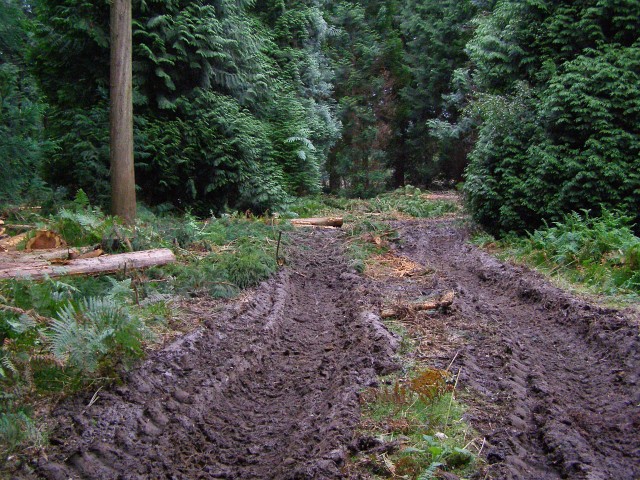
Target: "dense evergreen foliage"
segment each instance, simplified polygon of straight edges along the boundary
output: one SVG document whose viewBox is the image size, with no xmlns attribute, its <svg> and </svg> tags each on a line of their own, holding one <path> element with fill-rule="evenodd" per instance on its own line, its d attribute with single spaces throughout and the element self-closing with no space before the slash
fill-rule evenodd
<svg viewBox="0 0 640 480">
<path fill-rule="evenodd" d="M 25 58 L 29 42 L 31 23 L 21 5 L 16 0 L 0 0 L 0 158 L 2 162 L 2 175 L 0 175 L 0 203 L 31 199 L 43 189 L 39 169 L 42 155 L 46 148 L 42 134 L 42 124 L 43 104 L 34 79 L 27 70 Z"/>
<path fill-rule="evenodd" d="M 476 9 L 470 1 L 370 1 L 338 2 L 332 8 L 330 18 L 340 33 L 331 40 L 331 56 L 336 66 L 337 92 L 344 131 L 342 139 L 330 156 L 328 166 L 333 192 L 345 185 L 352 195 L 370 195 L 391 185 L 398 187 L 408 183 L 427 185 L 437 178 L 460 179 L 468 149 L 466 136 L 441 138 L 430 126 L 430 121 L 454 121 L 457 117 L 457 107 L 449 98 L 453 71 L 468 61 L 464 51 L 465 43 L 471 36 L 471 20 Z"/>
<path fill-rule="evenodd" d="M 465 181 L 464 190 L 475 219 L 496 233 L 530 229 L 573 210 L 616 208 L 637 217 L 640 207 L 640 17 L 636 0 L 583 0 L 577 1 L 517 0 L 340 0 L 133 0 L 135 152 L 139 197 L 148 203 L 208 213 L 228 209 L 281 210 L 292 196 L 326 190 L 367 197 L 393 186 Z M 0 180 L 0 203 L 15 202 L 41 189 L 40 164 L 48 185 L 65 187 L 71 196 L 80 187 L 101 204 L 109 203 L 108 161 L 109 1 L 73 0 L 0 0 L 0 88 L 1 102 L 0 147 L 5 174 Z"/>
<path fill-rule="evenodd" d="M 467 48 L 474 67 L 472 74 L 473 89 L 480 92 L 468 112 L 481 122 L 478 131 L 478 140 L 471 154 L 465 187 L 474 215 L 481 223 L 495 231 L 522 230 L 540 225 L 543 219 L 559 220 L 564 212 L 588 208 L 596 215 L 603 207 L 620 208 L 640 219 L 640 41 L 640 19 L 637 1 L 597 1 L 593 0 L 553 2 L 529 1 L 500 1 L 491 15 L 478 18 L 476 33 Z"/>
<path fill-rule="evenodd" d="M 436 127 L 440 121 L 457 122 L 459 113 L 454 89 L 453 76 L 456 70 L 467 67 L 468 62 L 465 47 L 473 32 L 471 22 L 478 9 L 471 1 L 448 0 L 436 2 L 432 1 L 410 0 L 404 2 L 401 28 L 407 41 L 406 50 L 406 61 L 411 73 L 411 82 L 402 90 L 402 100 L 407 106 L 406 126 L 402 133 L 407 143 L 404 167 L 411 182 L 421 184 L 437 177 L 461 181 L 471 143 L 469 132 L 462 134 L 458 132 L 442 136 Z"/>
<path fill-rule="evenodd" d="M 141 198 L 155 204 L 165 202 L 206 212 L 226 207 L 264 209 L 279 205 L 290 194 L 318 191 L 322 160 L 340 132 L 334 116 L 328 67 L 320 49 L 327 28 L 316 2 L 302 3 L 289 10 L 268 4 L 255 6 L 251 2 L 221 1 L 174 1 L 148 2 L 134 0 L 134 58 L 136 162 Z M 37 74 L 53 106 L 47 131 L 60 147 L 50 161 L 48 180 L 86 190 L 100 199 L 108 198 L 108 98 L 108 2 L 64 2 L 45 0 L 38 3 L 40 25 L 34 55 Z"/>
</svg>

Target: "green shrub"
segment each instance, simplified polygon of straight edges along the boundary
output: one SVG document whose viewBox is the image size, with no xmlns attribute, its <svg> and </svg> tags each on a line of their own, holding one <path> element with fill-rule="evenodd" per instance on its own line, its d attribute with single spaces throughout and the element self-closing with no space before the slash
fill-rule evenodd
<svg viewBox="0 0 640 480">
<path fill-rule="evenodd" d="M 446 383 L 448 372 L 431 369 L 410 369 L 413 380 L 387 378 L 388 385 L 366 390 L 361 394 L 362 412 L 366 420 L 365 425 L 370 434 L 382 439 L 391 440 L 402 434 L 406 439 L 401 448 L 389 454 L 389 459 L 396 466 L 395 473 L 399 476 L 406 476 L 410 478 L 436 478 L 436 470 L 441 469 L 458 473 L 469 473 L 474 466 L 476 457 L 468 448 L 474 442 L 469 442 L 469 428 L 463 420 L 464 408 L 455 397 L 453 386 Z"/>
<path fill-rule="evenodd" d="M 276 271 L 275 255 L 268 255 L 262 250 L 248 246 L 242 248 L 234 255 L 226 255 L 222 257 L 219 263 L 220 268 L 224 269 L 227 278 L 229 282 L 242 289 L 256 285 L 267 278 Z"/>
<path fill-rule="evenodd" d="M 564 214 L 586 208 L 597 215 L 602 207 L 621 210 L 640 223 L 640 130 L 640 51 L 637 6 L 632 2 L 549 2 L 506 0 L 497 3 L 491 14 L 478 18 L 474 36 L 467 47 L 473 65 L 472 76 L 474 84 L 473 102 L 467 109 L 468 119 L 477 125 L 477 140 L 470 154 L 464 189 L 471 212 L 476 220 L 492 233 L 501 235 L 513 231 L 520 233 L 540 227 L 544 221 L 560 221 Z"/>
<path fill-rule="evenodd" d="M 269 276 L 276 270 L 275 252 L 278 231 L 272 225 L 268 225 L 261 221 L 237 216 L 227 216 L 220 218 L 211 218 L 204 222 L 197 222 L 191 217 L 192 225 L 185 227 L 182 231 L 188 230 L 184 247 L 199 251 L 198 255 L 187 253 L 180 258 L 181 262 L 150 270 L 146 273 L 154 279 L 164 278 L 170 281 L 158 285 L 159 289 L 166 292 L 170 291 L 190 295 L 208 294 L 217 297 L 230 297 L 236 295 L 240 289 L 255 285 Z M 174 231 L 165 229 L 169 236 L 164 238 L 172 238 Z M 290 228 L 281 225 L 280 230 Z"/>
<path fill-rule="evenodd" d="M 599 290 L 610 293 L 621 291 L 629 291 L 640 292 L 640 238 L 635 235 L 630 225 L 631 217 L 604 209 L 600 217 L 591 217 L 589 211 L 584 210 L 582 214 L 574 212 L 565 216 L 563 220 L 535 231 L 520 247 L 520 254 L 541 266 L 563 271 L 575 280 L 595 287 Z"/>
<path fill-rule="evenodd" d="M 323 215 L 328 209 L 323 197 L 302 197 L 294 200 L 288 207 L 286 212 L 288 217 L 298 217 L 305 218 L 319 216 Z"/>
<path fill-rule="evenodd" d="M 404 187 L 393 192 L 381 195 L 369 202 L 373 210 L 380 213 L 399 212 L 417 218 L 429 218 L 441 216 L 450 213 L 459 212 L 460 208 L 454 201 L 432 200 L 428 199 L 419 188 L 408 185 Z"/>
</svg>

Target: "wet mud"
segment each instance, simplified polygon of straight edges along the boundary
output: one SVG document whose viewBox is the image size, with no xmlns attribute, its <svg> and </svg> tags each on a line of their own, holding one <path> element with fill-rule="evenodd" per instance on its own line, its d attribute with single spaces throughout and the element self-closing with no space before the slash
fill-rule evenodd
<svg viewBox="0 0 640 480">
<path fill-rule="evenodd" d="M 127 375 L 122 385 L 100 392 L 96 402 L 87 408 L 91 395 L 66 401 L 54 413 L 59 423 L 50 439 L 53 447 L 40 459 L 33 478 L 140 479 L 156 478 L 179 479 L 302 479 L 341 478 L 341 468 L 359 416 L 358 391 L 376 381 L 376 376 L 394 370 L 393 352 L 394 338 L 369 310 L 370 304 L 362 278 L 349 271 L 338 230 L 315 230 L 293 235 L 287 254 L 288 266 L 242 301 L 208 317 L 203 327 L 148 358 L 141 366 Z"/>
<path fill-rule="evenodd" d="M 208 314 L 204 326 L 153 355 L 126 376 L 122 385 L 100 391 L 96 402 L 88 408 L 92 394 L 67 400 L 54 411 L 58 424 L 51 434 L 52 447 L 35 464 L 35 472 L 23 478 L 150 479 L 328 479 L 345 477 L 343 465 L 359 419 L 358 391 L 396 368 L 392 355 L 398 342 L 380 322 L 376 314 L 385 297 L 455 291 L 455 299 L 450 311 L 423 315 L 425 337 L 419 353 L 436 367 L 446 368 L 453 359 L 452 369 L 460 373 L 459 390 L 471 407 L 467 419 L 486 441 L 482 454 L 488 464 L 479 478 L 506 479 L 640 479 L 640 350 L 638 313 L 599 307 L 561 291 L 528 269 L 503 263 L 467 242 L 467 232 L 454 220 L 397 222 L 400 240 L 394 248 L 395 253 L 427 267 L 430 273 L 414 283 L 410 293 L 399 283 L 366 279 L 350 270 L 343 253 L 344 238 L 335 230 L 312 230 L 293 234 L 287 253 L 288 266 L 243 299 Z"/>
<path fill-rule="evenodd" d="M 469 421 L 487 440 L 483 453 L 488 465 L 480 478 L 511 479 L 640 479 L 640 363 L 639 318 L 636 310 L 621 311 L 595 306 L 555 288 L 537 274 L 523 267 L 507 265 L 468 243 L 465 231 L 455 220 L 431 222 L 404 222 L 396 224 L 401 240 L 395 252 L 435 270 L 430 287 L 432 291 L 455 290 L 456 296 L 452 311 L 428 319 L 434 332 L 444 324 L 448 338 L 455 337 L 449 349 L 434 348 L 431 360 L 444 368 L 454 356 L 453 370 L 461 372 L 459 387 L 468 392 L 465 400 L 472 405 Z"/>
</svg>

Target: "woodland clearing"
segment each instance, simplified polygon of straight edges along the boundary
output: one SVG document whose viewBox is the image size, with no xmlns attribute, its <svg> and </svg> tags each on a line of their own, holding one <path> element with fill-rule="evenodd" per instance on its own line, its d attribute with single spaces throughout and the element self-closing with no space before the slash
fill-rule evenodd
<svg viewBox="0 0 640 480">
<path fill-rule="evenodd" d="M 59 423 L 50 436 L 51 448 L 16 478 L 419 478 L 390 459 L 390 451 L 408 449 L 401 436 L 386 450 L 386 435 L 369 445 L 359 417 L 365 390 L 385 385 L 384 375 L 402 369 L 407 360 L 456 373 L 456 395 L 468 405 L 464 420 L 474 428 L 473 448 L 480 457 L 470 478 L 510 478 L 631 479 L 640 476 L 639 394 L 640 357 L 637 310 L 600 307 L 558 289 L 527 267 L 508 265 L 468 242 L 467 227 L 457 218 L 392 221 L 398 238 L 393 240 L 389 254 L 400 259 L 400 274 L 356 273 L 345 255 L 348 236 L 336 229 L 318 229 L 294 231 L 285 250 L 286 266 L 269 280 L 234 301 L 219 304 L 195 303 L 192 314 L 204 320 L 198 329 L 153 354 L 124 377 L 122 384 L 64 400 L 52 413 Z M 412 312 L 391 322 L 401 325 L 415 341 L 413 348 L 394 354 L 401 340 L 381 323 L 378 314 L 385 305 L 400 304 L 419 297 L 438 297 L 453 290 L 454 304 L 444 309 Z M 424 269 L 419 275 L 405 275 L 409 263 Z"/>
</svg>

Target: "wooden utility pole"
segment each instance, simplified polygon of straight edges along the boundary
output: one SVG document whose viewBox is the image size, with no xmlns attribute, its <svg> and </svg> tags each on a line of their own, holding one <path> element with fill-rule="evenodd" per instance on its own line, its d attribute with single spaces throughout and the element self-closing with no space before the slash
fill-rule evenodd
<svg viewBox="0 0 640 480">
<path fill-rule="evenodd" d="M 135 178 L 133 152 L 133 117 L 132 94 L 132 25 L 131 0 L 111 0 L 110 22 L 111 48 L 110 83 L 110 98 L 111 102 L 110 119 L 110 147 L 112 202 L 112 213 L 130 224 L 134 222 L 136 214 Z"/>
</svg>

